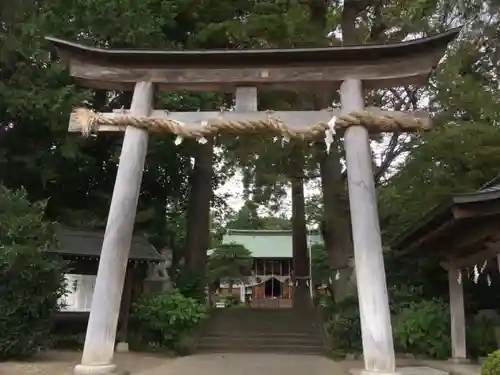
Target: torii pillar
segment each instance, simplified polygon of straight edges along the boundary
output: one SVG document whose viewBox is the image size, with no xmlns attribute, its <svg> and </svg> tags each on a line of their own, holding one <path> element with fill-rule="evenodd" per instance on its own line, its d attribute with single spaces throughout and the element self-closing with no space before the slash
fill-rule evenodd
<svg viewBox="0 0 500 375">
<path fill-rule="evenodd" d="M 372 167 L 372 156 L 368 131 L 363 125 L 347 127 L 344 136 L 350 208 L 354 249 L 357 284 L 362 334 L 363 352 L 365 367 L 364 372 L 374 372 L 384 374 L 391 374 L 396 372 L 395 356 L 383 255 L 375 190 Z M 357 79 L 346 79 L 341 85 L 340 92 L 342 112 L 346 114 L 364 110 L 363 90 L 361 81 Z"/>
<path fill-rule="evenodd" d="M 148 130 L 128 126 L 125 132 L 116 179 L 112 196 L 93 297 L 81 363 L 74 368 L 74 375 L 97 375 L 112 374 L 116 372 L 116 367 L 113 361 L 117 326 L 135 218 L 148 143 Z M 152 107 L 154 90 L 152 82 L 138 82 L 135 87 L 130 111 L 137 116 L 148 116 Z"/>
</svg>

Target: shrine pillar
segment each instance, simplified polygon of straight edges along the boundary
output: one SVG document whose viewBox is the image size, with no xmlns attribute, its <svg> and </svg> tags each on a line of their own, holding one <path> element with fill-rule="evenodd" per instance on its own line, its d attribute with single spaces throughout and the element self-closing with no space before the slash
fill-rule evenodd
<svg viewBox="0 0 500 375">
<path fill-rule="evenodd" d="M 450 261 L 448 268 L 449 294 L 450 304 L 451 332 L 452 356 L 451 360 L 456 363 L 467 363 L 466 338 L 466 324 L 464 302 L 463 286 L 459 278 L 459 268 L 455 266 L 453 261 Z"/>
<path fill-rule="evenodd" d="M 102 375 L 115 373 L 116 369 L 113 359 L 117 325 L 135 218 L 138 199 L 142 178 L 148 142 L 148 130 L 127 126 L 122 147 L 118 169 L 113 192 L 101 254 L 88 324 L 81 364 L 76 366 L 74 370 L 75 375 Z M 153 100 L 153 84 L 149 82 L 138 82 L 135 87 L 131 107 L 131 113 L 135 116 L 149 116 Z"/>
<path fill-rule="evenodd" d="M 391 322 L 379 222 L 377 204 L 372 167 L 372 157 L 369 136 L 367 129 L 361 125 L 347 127 L 344 135 L 350 208 L 355 259 L 356 274 L 361 324 L 365 373 L 371 373 L 388 374 L 396 372 L 395 359 Z M 363 90 L 361 81 L 357 79 L 345 79 L 341 85 L 340 91 L 342 110 L 343 114 L 364 110 Z"/>
</svg>

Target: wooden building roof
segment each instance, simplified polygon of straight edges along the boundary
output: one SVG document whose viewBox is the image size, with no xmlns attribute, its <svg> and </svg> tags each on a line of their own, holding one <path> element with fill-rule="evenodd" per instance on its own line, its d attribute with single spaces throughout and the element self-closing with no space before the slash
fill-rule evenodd
<svg viewBox="0 0 500 375">
<path fill-rule="evenodd" d="M 56 233 L 57 235 L 58 245 L 50 248 L 46 251 L 70 257 L 80 257 L 99 258 L 101 253 L 102 245 L 104 237 L 104 231 L 89 231 L 77 229 L 60 228 Z M 160 262 L 163 258 L 149 242 L 143 236 L 133 236 L 132 241 L 129 258 L 130 260 Z"/>
<path fill-rule="evenodd" d="M 466 264 L 491 258 L 500 252 L 500 185 L 492 185 L 475 192 L 471 193 L 453 195 L 431 210 L 396 239 L 391 246 L 395 250 L 404 253 L 418 252 L 430 255 L 435 255 L 443 259 L 462 259 Z"/>
<path fill-rule="evenodd" d="M 223 237 L 222 244 L 229 244 L 234 243 L 242 245 L 250 251 L 253 258 L 264 259 L 280 259 L 293 258 L 293 243 L 291 230 L 251 230 L 229 229 Z M 323 240 L 318 231 L 312 231 L 307 233 L 307 239 L 309 244 L 323 244 Z M 209 249 L 207 253 L 209 256 L 215 249 Z"/>
<path fill-rule="evenodd" d="M 158 84 L 160 90 L 173 91 L 181 89 L 198 90 L 223 90 L 240 86 L 276 87 L 280 88 L 301 87 L 305 84 L 309 87 L 338 84 L 345 79 L 354 77 L 366 81 L 367 86 L 384 87 L 414 83 L 419 84 L 425 82 L 430 71 L 436 66 L 443 55 L 448 43 L 456 37 L 461 28 L 456 28 L 443 33 L 425 38 L 398 43 L 322 48 L 270 49 L 198 50 L 101 49 L 51 37 L 47 38 L 57 49 L 62 60 L 69 65 L 71 74 L 84 85 L 89 87 L 109 89 L 131 89 L 137 80 L 147 80 Z"/>
</svg>

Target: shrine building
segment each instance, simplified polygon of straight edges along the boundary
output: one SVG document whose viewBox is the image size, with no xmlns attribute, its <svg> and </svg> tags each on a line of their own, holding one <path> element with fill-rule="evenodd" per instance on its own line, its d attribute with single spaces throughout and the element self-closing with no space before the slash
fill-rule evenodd
<svg viewBox="0 0 500 375">
<path fill-rule="evenodd" d="M 234 282 L 232 294 L 239 297 L 243 303 L 248 298 L 251 302 L 251 307 L 267 307 L 271 308 L 282 307 L 292 307 L 293 293 L 293 242 L 291 230 L 251 230 L 229 229 L 223 237 L 222 244 L 238 244 L 243 246 L 251 252 L 253 260 L 251 274 L 242 282 Z M 324 244 L 320 232 L 309 232 L 307 238 L 309 250 L 313 244 Z M 220 292 L 228 293 L 229 282 L 222 280 L 220 284 Z M 212 253 L 214 249 L 209 249 L 208 256 Z"/>
</svg>

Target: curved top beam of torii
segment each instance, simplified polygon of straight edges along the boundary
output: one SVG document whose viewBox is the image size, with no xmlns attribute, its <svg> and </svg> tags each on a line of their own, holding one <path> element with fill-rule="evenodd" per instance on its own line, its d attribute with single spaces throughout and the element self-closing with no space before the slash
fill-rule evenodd
<svg viewBox="0 0 500 375">
<path fill-rule="evenodd" d="M 161 91 L 191 90 L 196 91 L 233 91 L 236 87 L 253 86 L 262 89 L 268 88 L 291 89 L 336 89 L 344 79 L 353 78 L 363 80 L 365 87 L 380 88 L 412 84 L 424 84 L 429 74 L 437 65 L 444 54 L 447 46 L 460 32 L 460 28 L 455 28 L 440 34 L 420 39 L 400 43 L 320 48 L 270 49 L 216 50 L 186 50 L 182 51 L 164 50 L 101 49 L 50 37 L 45 38 L 56 47 L 62 60 L 68 65 L 71 73 L 82 85 L 94 88 L 125 90 L 132 90 L 137 81 L 149 81 L 155 83 Z"/>
</svg>

